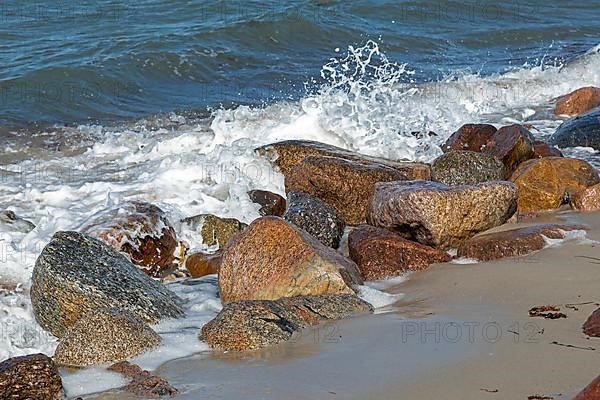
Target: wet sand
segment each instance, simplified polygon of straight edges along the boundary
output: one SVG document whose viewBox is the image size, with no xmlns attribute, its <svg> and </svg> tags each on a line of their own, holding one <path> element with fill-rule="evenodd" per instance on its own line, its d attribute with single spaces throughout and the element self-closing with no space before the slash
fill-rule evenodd
<svg viewBox="0 0 600 400">
<path fill-rule="evenodd" d="M 389 290 L 405 295 L 391 312 L 354 318 L 309 329 L 293 341 L 265 350 L 242 354 L 210 352 L 167 363 L 156 371 L 180 390 L 179 399 L 489 399 L 526 399 L 534 394 L 569 400 L 600 373 L 600 339 L 589 339 L 581 332 L 581 326 L 600 301 L 600 262 L 585 257 L 600 257 L 600 244 L 579 244 L 568 242 L 558 248 L 548 248 L 530 256 L 476 264 L 440 264 L 412 275 L 409 280 Z M 583 214 L 563 213 L 540 218 L 540 223 L 554 220 L 584 223 L 591 227 L 587 238 L 600 241 L 600 213 Z M 553 320 L 528 317 L 530 307 L 547 304 L 559 305 L 568 318 Z M 114 392 L 92 397 L 98 399 L 119 399 L 136 398 Z"/>
</svg>

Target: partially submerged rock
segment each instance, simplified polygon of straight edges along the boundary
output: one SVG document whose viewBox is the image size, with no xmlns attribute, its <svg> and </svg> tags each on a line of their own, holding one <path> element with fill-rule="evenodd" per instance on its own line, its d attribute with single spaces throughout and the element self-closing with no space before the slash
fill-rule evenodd
<svg viewBox="0 0 600 400">
<path fill-rule="evenodd" d="M 532 134 L 522 125 L 515 124 L 500 128 L 491 138 L 486 145 L 485 152 L 502 160 L 508 172 L 512 173 L 520 163 L 533 157 L 534 153 L 534 146 L 535 140 Z"/>
<path fill-rule="evenodd" d="M 465 150 L 479 152 L 485 151 L 487 144 L 498 129 L 492 125 L 486 124 L 465 124 L 450 136 L 442 147 L 443 152 L 448 152 L 456 150 Z"/>
<path fill-rule="evenodd" d="M 362 281 L 354 263 L 321 243 L 304 231 L 278 217 L 263 217 L 256 220 L 243 232 L 231 241 L 224 252 L 219 274 L 219 286 L 221 299 L 224 303 L 243 300 L 273 300 L 278 298 L 305 295 L 336 294 L 354 294 L 351 285 Z"/>
<path fill-rule="evenodd" d="M 125 386 L 119 389 L 147 399 L 160 398 L 166 396 L 174 396 L 178 393 L 177 389 L 170 385 L 168 381 L 161 377 L 153 375 L 148 370 L 142 370 L 138 365 L 130 363 L 126 361 L 124 361 L 111 365 L 107 370 L 119 373 L 125 377 L 131 379 L 131 382 Z"/>
<path fill-rule="evenodd" d="M 570 203 L 572 207 L 577 210 L 584 211 L 600 211 L 600 184 L 596 184 L 572 193 L 570 193 Z"/>
<path fill-rule="evenodd" d="M 455 150 L 444 154 L 436 159 L 432 164 L 432 180 L 449 185 L 458 185 L 473 184 L 491 181 L 507 179 L 505 165 L 497 158 L 488 154 L 470 151 Z"/>
<path fill-rule="evenodd" d="M 204 214 L 186 218 L 182 220 L 183 223 L 188 225 L 191 229 L 199 229 L 203 243 L 209 246 L 213 246 L 217 245 L 221 248 L 225 247 L 228 241 L 237 234 L 245 229 L 248 225 L 239 221 L 234 218 L 224 218 L 209 214 Z"/>
<path fill-rule="evenodd" d="M 596 150 L 600 150 L 600 108 L 598 108 L 570 119 L 561 124 L 549 140 L 550 144 L 561 147 L 590 147 Z"/>
<path fill-rule="evenodd" d="M 128 310 L 149 323 L 155 323 L 162 318 L 183 316 L 180 299 L 159 282 L 153 280 L 136 267 L 124 256 L 98 240 L 77 232 L 57 232 L 43 250 L 37 260 L 33 271 L 31 291 L 31 297 L 34 315 L 38 323 L 45 329 L 61 339 L 66 332 L 81 316 L 94 309 L 106 307 Z"/>
<path fill-rule="evenodd" d="M 600 88 L 590 86 L 578 89 L 568 94 L 558 98 L 555 107 L 555 115 L 562 115 L 575 116 L 586 112 L 600 106 Z"/>
<path fill-rule="evenodd" d="M 286 199 L 279 195 L 268 191 L 260 190 L 252 190 L 248 192 L 249 198 L 255 203 L 259 204 L 261 207 L 259 210 L 260 215 L 265 216 L 273 215 L 282 217 L 285 212 L 286 206 Z"/>
<path fill-rule="evenodd" d="M 5 210 L 0 213 L 0 231 L 14 231 L 23 233 L 27 233 L 35 229 L 35 225 L 31 222 L 16 215 L 13 211 L 9 210 Z"/>
<path fill-rule="evenodd" d="M 482 183 L 474 185 L 450 186 L 435 182 L 421 181 L 378 183 L 375 187 L 375 193 L 368 214 L 369 224 L 397 232 L 404 237 L 431 246 L 445 248 L 457 247 L 475 234 L 503 224 L 513 215 L 516 209 L 517 189 L 515 185 L 509 182 L 499 181 Z"/>
<path fill-rule="evenodd" d="M 217 252 L 211 253 L 197 252 L 188 256 L 185 263 L 186 269 L 189 271 L 192 278 L 198 278 L 206 275 L 217 274 L 220 268 L 222 258 L 223 250 L 218 250 Z"/>
<path fill-rule="evenodd" d="M 596 309 L 586 321 L 583 326 L 583 332 L 587 335 L 593 337 L 600 337 L 600 308 Z"/>
<path fill-rule="evenodd" d="M 62 400 L 65 396 L 61 378 L 56 365 L 52 359 L 43 354 L 33 354 L 31 355 L 10 358 L 0 363 L 0 398 L 8 400 Z"/>
</svg>

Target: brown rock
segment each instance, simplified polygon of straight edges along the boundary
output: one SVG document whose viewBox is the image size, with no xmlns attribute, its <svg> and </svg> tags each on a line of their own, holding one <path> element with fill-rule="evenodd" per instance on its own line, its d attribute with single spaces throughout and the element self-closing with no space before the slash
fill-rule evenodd
<svg viewBox="0 0 600 400">
<path fill-rule="evenodd" d="M 260 215 L 265 216 L 271 215 L 276 216 L 283 216 L 285 212 L 286 206 L 286 200 L 281 196 L 277 194 L 268 191 L 260 190 L 252 190 L 248 192 L 248 194 L 250 199 L 255 203 L 259 204 L 261 207 L 259 210 Z"/>
<path fill-rule="evenodd" d="M 576 116 L 592 109 L 600 106 L 600 88 L 596 87 L 583 87 L 558 98 L 556 103 L 555 110 L 555 115 L 561 115 Z"/>
<path fill-rule="evenodd" d="M 579 229 L 584 229 L 584 227 L 576 226 L 553 224 L 539 225 L 483 234 L 474 237 L 469 240 L 458 248 L 458 256 L 471 258 L 483 261 L 488 261 L 506 257 L 523 256 L 535 251 L 543 249 L 547 244 L 544 236 L 551 239 L 562 239 L 566 236 L 564 232 Z"/>
<path fill-rule="evenodd" d="M 187 269 L 190 273 L 192 278 L 198 278 L 206 275 L 217 274 L 219 271 L 223 251 L 219 249 L 219 251 L 212 253 L 197 252 L 192 254 L 187 257 L 185 265 Z"/>
<path fill-rule="evenodd" d="M 572 193 L 579 191 L 600 182 L 598 173 L 593 166 L 582 160 L 557 157 L 549 157 L 545 158 L 529 160 L 520 165 L 510 178 L 519 188 L 518 210 L 523 213 L 544 210 L 555 209 L 569 200 Z"/>
<path fill-rule="evenodd" d="M 35 354 L 31 355 L 10 358 L 0 363 L 0 398 L 9 400 L 61 400 L 65 397 L 61 378 L 58 372 L 58 369 L 52 359 L 43 354 Z"/>
<path fill-rule="evenodd" d="M 303 192 L 322 200 L 334 208 L 348 225 L 357 225 L 365 222 L 366 210 L 372 196 L 375 183 L 404 180 L 405 176 L 396 170 L 381 164 L 371 163 L 360 163 L 339 158 L 310 156 L 301 161 L 286 177 L 285 182 L 286 192 Z"/>
<path fill-rule="evenodd" d="M 128 378 L 132 379 L 130 383 L 120 389 L 124 391 L 129 392 L 141 397 L 148 399 L 159 398 L 165 396 L 175 396 L 178 392 L 178 390 L 172 386 L 162 377 L 151 375 L 149 371 L 143 370 L 137 365 L 124 361 L 111 365 L 107 370 L 119 373 Z"/>
<path fill-rule="evenodd" d="M 594 337 L 600 337 L 600 308 L 593 312 L 583 325 L 583 331 L 586 335 Z"/>
<path fill-rule="evenodd" d="M 536 140 L 534 144 L 534 153 L 532 157 L 533 158 L 557 157 L 564 157 L 561 151 L 555 147 L 551 146 L 545 142 L 540 140 Z"/>
<path fill-rule="evenodd" d="M 356 262 L 363 279 L 368 280 L 379 280 L 401 275 L 407 271 L 421 270 L 433 263 L 448 262 L 451 258 L 446 252 L 405 239 L 399 235 L 388 230 L 367 225 L 361 225 L 353 230 L 349 235 L 348 242 L 350 258 Z"/>
<path fill-rule="evenodd" d="M 196 216 L 185 218 L 181 222 L 187 225 L 192 229 L 199 229 L 203 243 L 209 246 L 213 246 L 217 245 L 221 248 L 224 248 L 228 241 L 237 234 L 245 229 L 248 226 L 234 218 L 224 218 L 209 214 L 202 214 Z"/>
<path fill-rule="evenodd" d="M 436 182 L 420 181 L 379 183 L 375 187 L 375 192 L 367 217 L 369 224 L 397 232 L 406 238 L 431 246 L 445 248 L 457 247 L 475 234 L 503 224 L 514 214 L 516 207 L 517 189 L 514 184 L 503 181 L 486 182 L 475 185 L 449 186 Z"/>
<path fill-rule="evenodd" d="M 571 194 L 570 199 L 570 203 L 573 208 L 582 211 L 596 211 L 600 210 L 600 183 L 572 193 Z"/>
<path fill-rule="evenodd" d="M 450 136 L 442 147 L 443 152 L 447 152 L 455 150 L 467 150 L 479 152 L 483 152 L 487 144 L 497 130 L 493 125 L 483 124 L 466 124 Z"/>
<path fill-rule="evenodd" d="M 336 294 L 353 294 L 352 284 L 362 282 L 355 264 L 332 249 L 325 246 L 302 230 L 278 217 L 263 217 L 256 220 L 243 232 L 231 240 L 224 253 L 219 274 L 219 284 L 221 300 L 225 302 L 244 300 L 273 300 L 278 298 L 305 295 Z"/>
<path fill-rule="evenodd" d="M 520 163 L 533 157 L 534 153 L 534 144 L 535 140 L 533 136 L 527 129 L 520 125 L 515 124 L 508 126 L 504 126 L 497 131 L 486 145 L 485 152 L 494 156 L 502 160 L 510 174 Z"/>
<path fill-rule="evenodd" d="M 573 400 L 600 400 L 600 375 L 595 379 L 578 394 Z"/>
<path fill-rule="evenodd" d="M 261 155 L 268 158 L 273 164 L 279 168 L 283 175 L 287 177 L 290 172 L 300 161 L 309 156 L 322 156 L 335 157 L 367 164 L 375 163 L 380 164 L 396 169 L 408 180 L 421 179 L 426 180 L 430 179 L 430 172 L 429 165 L 422 163 L 403 161 L 394 161 L 365 155 L 330 145 L 314 141 L 300 140 L 288 140 L 259 147 L 255 150 Z"/>
<path fill-rule="evenodd" d="M 122 204 L 118 207 L 95 215 L 80 231 L 104 242 L 116 250 L 128 254 L 133 262 L 149 275 L 158 277 L 162 271 L 171 267 L 174 260 L 174 253 L 178 244 L 175 232 L 163 211 L 150 203 L 135 201 Z"/>
</svg>

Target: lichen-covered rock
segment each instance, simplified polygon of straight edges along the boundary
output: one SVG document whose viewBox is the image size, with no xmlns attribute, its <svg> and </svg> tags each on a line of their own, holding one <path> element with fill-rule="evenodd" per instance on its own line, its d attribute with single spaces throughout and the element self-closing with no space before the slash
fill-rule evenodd
<svg viewBox="0 0 600 400">
<path fill-rule="evenodd" d="M 161 377 L 150 374 L 148 370 L 142 370 L 138 365 L 130 363 L 126 361 L 122 361 L 112 365 L 107 370 L 119 373 L 125 377 L 131 379 L 131 382 L 125 386 L 120 388 L 120 390 L 131 393 L 142 398 L 149 399 L 160 398 L 166 396 L 174 396 L 178 393 L 177 389 L 170 385 L 168 381 Z"/>
<path fill-rule="evenodd" d="M 485 149 L 487 144 L 497 130 L 493 125 L 485 124 L 467 124 L 462 126 L 459 130 L 453 133 L 442 146 L 442 151 L 447 152 L 458 150 L 465 150 L 479 152 L 483 152 Z"/>
<path fill-rule="evenodd" d="M 183 219 L 182 222 L 187 225 L 192 229 L 199 229 L 203 243 L 209 246 L 213 246 L 217 245 L 221 248 L 225 247 L 228 241 L 237 234 L 242 231 L 247 227 L 247 224 L 241 222 L 234 218 L 224 218 L 209 214 L 203 214 Z"/>
<path fill-rule="evenodd" d="M 600 150 L 600 108 L 597 108 L 573 118 L 569 119 L 559 126 L 549 140 L 550 144 L 561 147 L 590 147 L 596 150 Z"/>
<path fill-rule="evenodd" d="M 458 256 L 465 257 L 482 261 L 488 261 L 508 257 L 523 256 L 542 249 L 548 244 L 545 238 L 554 239 L 564 239 L 568 231 L 579 229 L 583 229 L 585 227 L 567 225 L 553 224 L 545 224 L 502 231 L 481 234 L 472 238 L 458 248 Z"/>
<path fill-rule="evenodd" d="M 366 225 L 362 225 L 352 230 L 349 235 L 348 240 L 349 253 L 350 257 L 357 265 L 364 280 L 379 280 L 399 276 L 409 271 L 421 270 L 427 268 L 430 264 L 450 261 L 451 257 L 445 251 L 420 244 L 406 239 L 397 234 L 384 229 Z"/>
<path fill-rule="evenodd" d="M 252 190 L 248 192 L 249 198 L 255 203 L 259 204 L 262 207 L 258 210 L 261 216 L 268 216 L 270 215 L 282 217 L 285 212 L 286 208 L 286 199 L 279 195 L 268 191 L 260 190 Z"/>
<path fill-rule="evenodd" d="M 16 215 L 13 211 L 9 210 L 5 210 L 0 213 L 0 231 L 16 232 L 27 233 L 35 229 L 35 225 L 31 222 Z"/>
<path fill-rule="evenodd" d="M 344 233 L 345 224 L 334 209 L 326 203 L 316 198 L 310 196 L 304 193 L 294 192 L 288 193 L 288 204 L 286 212 L 283 218 L 304 230 L 323 244 L 328 247 L 337 248 Z"/>
<path fill-rule="evenodd" d="M 556 209 L 561 205 L 568 202 L 572 194 L 600 182 L 598 174 L 594 167 L 585 161 L 571 158 L 553 157 L 529 160 L 520 165 L 511 177 L 511 181 L 515 183 L 519 189 L 518 209 L 521 213 Z"/>
<path fill-rule="evenodd" d="M 600 88 L 591 86 L 581 88 L 558 98 L 555 107 L 555 115 L 562 115 L 575 116 L 586 112 L 600 106 Z"/>
<path fill-rule="evenodd" d="M 307 233 L 279 217 L 261 217 L 253 222 L 246 230 L 232 240 L 225 250 L 219 273 L 219 285 L 221 300 L 227 302 L 246 300 L 273 300 L 283 297 L 306 295 L 335 294 L 353 294 L 352 284 L 362 282 L 355 264 L 332 249 L 325 246 Z"/>
<path fill-rule="evenodd" d="M 425 180 L 430 179 L 430 172 L 429 165 L 421 163 L 402 161 L 394 161 L 381 158 L 364 155 L 337 147 L 314 141 L 300 140 L 288 140 L 267 145 L 257 148 L 256 151 L 263 156 L 268 158 L 273 164 L 279 168 L 283 175 L 287 177 L 293 168 L 301 161 L 305 158 L 311 156 L 324 156 L 335 157 L 367 164 L 374 163 L 384 165 L 395 169 L 401 173 L 404 179 L 408 180 L 421 179 Z"/>
<path fill-rule="evenodd" d="M 572 207 L 577 210 L 584 211 L 600 211 L 600 184 L 596 184 L 572 193 L 570 193 L 570 203 Z"/>
<path fill-rule="evenodd" d="M 515 124 L 500 128 L 491 138 L 486 145 L 485 152 L 502 160 L 508 172 L 512 173 L 520 163 L 533 157 L 534 153 L 534 146 L 535 140 L 533 136 L 527 129 L 520 125 Z"/>
<path fill-rule="evenodd" d="M 564 156 L 560 150 L 555 147 L 551 146 L 545 142 L 540 140 L 536 140 L 534 144 L 534 153 L 532 157 L 533 158 L 557 157 L 562 157 Z"/>
<path fill-rule="evenodd" d="M 405 176 L 396 170 L 381 164 L 371 163 L 363 163 L 332 157 L 309 156 L 304 159 L 286 176 L 285 181 L 286 192 L 303 192 L 322 200 L 334 208 L 346 223 L 350 225 L 357 225 L 365 222 L 366 210 L 372 196 L 375 183 L 404 180 Z"/>
<path fill-rule="evenodd" d="M 470 151 L 455 150 L 444 154 L 436 159 L 432 164 L 432 180 L 449 185 L 458 185 L 473 184 L 490 181 L 507 179 L 505 165 L 497 158 L 488 154 Z"/>
<path fill-rule="evenodd" d="M 406 238 L 431 246 L 445 248 L 457 247 L 475 234 L 503 224 L 513 215 L 516 209 L 517 189 L 513 183 L 501 181 L 487 182 L 474 185 L 448 186 L 441 183 L 424 181 L 378 183 L 375 187 L 375 192 L 368 214 L 368 224 L 397 232 Z"/>
<path fill-rule="evenodd" d="M 8 400 L 62 400 L 65 396 L 61 378 L 57 367 L 51 358 L 43 354 L 34 354 L 30 355 L 10 358 L 0 363 L 0 398 Z"/>
<path fill-rule="evenodd" d="M 189 255 L 186 259 L 185 265 L 187 270 L 189 271 L 192 278 L 198 278 L 206 275 L 217 274 L 219 271 L 221 263 L 223 250 L 220 250 L 214 253 L 209 253 L 199 252 Z"/>
<path fill-rule="evenodd" d="M 178 243 L 174 229 L 161 209 L 149 203 L 137 201 L 133 201 L 122 204 L 115 208 L 95 214 L 80 231 L 98 239 L 107 244 L 114 249 L 129 254 L 132 262 L 140 267 L 149 275 L 156 277 L 160 276 L 161 272 L 173 266 L 174 258 L 174 252 L 177 248 Z"/>
<path fill-rule="evenodd" d="M 162 318 L 183 316 L 180 299 L 159 282 L 153 280 L 136 267 L 124 256 L 98 240 L 77 232 L 57 232 L 43 250 L 37 260 L 33 271 L 31 291 L 31 297 L 34 315 L 38 323 L 45 329 L 60 338 L 81 316 L 94 309 L 108 307 L 128 310 L 149 323 L 155 323 Z"/>
<path fill-rule="evenodd" d="M 54 360 L 60 365 L 80 367 L 125 360 L 138 355 L 148 350 L 158 346 L 161 342 L 160 336 L 155 332 L 144 322 L 129 312 L 112 308 L 104 308 L 91 311 L 84 315 L 71 327 L 60 341 L 54 355 Z"/>
<path fill-rule="evenodd" d="M 291 339 L 293 334 L 306 327 L 316 325 L 322 320 L 341 319 L 357 313 L 373 312 L 372 306 L 354 295 L 327 295 L 325 296 L 307 296 L 287 298 L 274 301 L 263 300 L 228 303 L 214 319 L 204 325 L 200 333 L 200 339 L 205 341 L 213 348 L 230 351 L 241 351 L 258 349 L 283 342 Z"/>
<path fill-rule="evenodd" d="M 573 399 L 574 400 L 600 400 L 600 374 Z"/>
<path fill-rule="evenodd" d="M 583 332 L 587 335 L 593 337 L 600 337 L 600 308 L 596 309 L 586 321 L 583 326 Z"/>
</svg>

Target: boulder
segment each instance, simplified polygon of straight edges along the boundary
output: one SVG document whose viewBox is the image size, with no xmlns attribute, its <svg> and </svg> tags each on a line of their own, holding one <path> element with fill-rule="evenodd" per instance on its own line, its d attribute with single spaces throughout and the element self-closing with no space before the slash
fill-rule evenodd
<svg viewBox="0 0 600 400">
<path fill-rule="evenodd" d="M 8 400 L 61 400 L 65 398 L 64 390 L 62 384 L 62 380 L 57 367 L 53 360 L 44 354 L 33 354 L 31 355 L 10 358 L 0 363 L 0 398 Z"/>
<path fill-rule="evenodd" d="M 532 134 L 524 127 L 517 124 L 501 127 L 487 143 L 484 151 L 489 154 L 498 158 L 503 162 L 508 172 L 511 173 L 520 163 L 533 157 L 534 153 L 534 146 L 535 140 Z"/>
<path fill-rule="evenodd" d="M 558 157 L 548 157 L 546 158 L 529 160 L 520 165 L 510 178 L 519 188 L 518 210 L 523 213 L 544 210 L 552 210 L 569 201 L 571 194 L 596 184 L 600 182 L 598 173 L 593 166 L 582 160 Z"/>
<path fill-rule="evenodd" d="M 458 248 L 458 256 L 465 257 L 482 261 L 488 261 L 508 257 L 523 256 L 533 252 L 544 248 L 547 244 L 546 238 L 553 239 L 565 239 L 567 231 L 579 229 L 584 229 L 584 227 L 576 226 L 553 224 L 538 225 L 489 233 L 484 233 L 472 238 Z"/>
<path fill-rule="evenodd" d="M 598 108 L 568 120 L 561 124 L 549 140 L 550 144 L 561 147 L 590 147 L 596 150 L 600 150 L 600 108 Z"/>
<path fill-rule="evenodd" d="M 536 140 L 534 144 L 534 153 L 532 157 L 533 158 L 557 157 L 562 157 L 564 156 L 560 150 L 555 147 L 551 146 L 545 142 L 540 140 Z"/>
<path fill-rule="evenodd" d="M 365 222 L 366 210 L 372 196 L 375 183 L 404 180 L 405 176 L 396 170 L 381 164 L 371 163 L 360 163 L 339 158 L 311 156 L 301 161 L 285 178 L 286 193 L 293 191 L 306 193 L 322 200 L 334 208 L 346 223 L 350 225 L 357 225 Z"/>
<path fill-rule="evenodd" d="M 488 142 L 496 132 L 497 128 L 492 125 L 486 124 L 467 124 L 462 126 L 459 130 L 453 133 L 441 147 L 443 152 L 448 152 L 456 150 L 466 150 L 478 152 L 484 151 Z"/>
<path fill-rule="evenodd" d="M 198 278 L 206 275 L 217 274 L 220 268 L 223 250 L 219 250 L 214 253 L 209 253 L 199 252 L 189 255 L 186 259 L 185 265 L 192 278 Z"/>
<path fill-rule="evenodd" d="M 583 326 L 583 332 L 587 335 L 593 337 L 600 337 L 600 308 L 596 309 L 586 321 Z"/>
<path fill-rule="evenodd" d="M 600 88 L 590 86 L 581 88 L 574 91 L 557 99 L 555 107 L 555 115 L 562 115 L 575 116 L 586 112 L 600 106 Z"/>
<path fill-rule="evenodd" d="M 120 390 L 131 393 L 142 398 L 149 399 L 160 398 L 166 396 L 174 396 L 178 393 L 177 389 L 170 385 L 168 381 L 161 377 L 150 374 L 148 370 L 142 370 L 138 365 L 130 363 L 126 361 L 122 361 L 112 365 L 107 370 L 119 373 L 125 377 L 131 379 L 131 382 L 125 386 L 120 388 Z"/>
<path fill-rule="evenodd" d="M 574 400 L 600 400 L 600 374 L 573 399 Z"/>
<path fill-rule="evenodd" d="M 149 275 L 159 277 L 162 271 L 169 269 L 175 261 L 174 252 L 177 248 L 178 244 L 175 232 L 163 211 L 158 207 L 146 202 L 134 201 L 122 204 L 118 207 L 96 214 L 86 223 L 81 232 L 100 240 L 116 250 L 128 254 L 133 262 Z"/>
<path fill-rule="evenodd" d="M 286 206 L 286 199 L 279 195 L 268 191 L 260 190 L 252 190 L 247 193 L 252 202 L 259 204 L 262 207 L 258 210 L 261 216 L 268 216 L 270 215 L 282 217 L 285 212 Z"/>
<path fill-rule="evenodd" d="M 138 355 L 150 349 L 157 347 L 161 342 L 161 337 L 144 322 L 129 312 L 112 308 L 102 308 L 93 310 L 82 316 L 67 332 L 58 344 L 53 358 L 59 365 L 81 367 L 125 360 Z"/>
<path fill-rule="evenodd" d="M 448 248 L 457 247 L 475 234 L 503 224 L 513 215 L 516 209 L 517 189 L 513 183 L 501 181 L 487 182 L 474 185 L 448 186 L 441 183 L 424 181 L 378 183 L 375 187 L 375 193 L 367 215 L 368 224 L 397 232 L 404 237 L 429 246 Z"/>
<path fill-rule="evenodd" d="M 421 270 L 427 268 L 430 264 L 446 262 L 452 258 L 445 251 L 420 244 L 406 239 L 397 234 L 384 229 L 366 225 L 362 225 L 352 230 L 348 238 L 349 256 L 356 263 L 364 280 L 380 280 L 402 275 L 408 271 Z"/>
<path fill-rule="evenodd" d="M 28 233 L 34 229 L 35 225 L 31 222 L 16 215 L 13 211 L 9 210 L 5 210 L 0 213 L 0 231 L 15 232 Z"/>
<path fill-rule="evenodd" d="M 99 240 L 77 232 L 57 232 L 45 247 L 36 261 L 32 277 L 31 298 L 34 315 L 37 321 L 43 328 L 59 338 L 63 337 L 68 329 L 82 316 L 93 309 L 111 307 L 127 310 L 150 323 L 155 323 L 162 318 L 183 316 L 180 299 L 163 285 L 149 277 L 131 263 L 127 258 Z"/>
<path fill-rule="evenodd" d="M 229 351 L 241 351 L 257 349 L 277 344 L 291 339 L 293 335 L 306 327 L 316 325 L 321 320 L 341 319 L 357 313 L 373 312 L 372 306 L 354 295 L 327 295 L 321 296 L 292 297 L 273 301 L 265 300 L 243 301 L 226 304 L 218 315 L 212 320 L 203 326 L 199 338 L 205 341 L 213 348 Z"/>
<path fill-rule="evenodd" d="M 325 246 L 307 233 L 281 218 L 271 216 L 258 218 L 243 232 L 232 240 L 225 250 L 219 273 L 219 286 L 221 299 L 224 303 L 243 300 L 273 300 L 283 297 L 306 295 L 335 294 L 354 294 L 351 285 L 362 281 L 354 263 L 330 248 Z"/>
<path fill-rule="evenodd" d="M 203 243 L 209 246 L 213 246 L 217 245 L 222 249 L 227 243 L 234 236 L 245 229 L 248 225 L 239 221 L 234 218 L 224 218 L 209 214 L 202 214 L 196 216 L 185 218 L 181 222 L 189 226 L 193 230 L 200 230 Z"/>
<path fill-rule="evenodd" d="M 600 184 L 596 184 L 572 193 L 570 195 L 570 201 L 571 207 L 577 210 L 584 211 L 600 211 Z"/>
<path fill-rule="evenodd" d="M 345 224 L 334 209 L 326 203 L 316 198 L 310 196 L 304 193 L 294 192 L 288 193 L 288 202 L 287 209 L 283 218 L 304 230 L 323 244 L 328 247 L 337 248 L 344 233 Z"/>
<path fill-rule="evenodd" d="M 396 169 L 406 180 L 423 179 L 425 180 L 430 179 L 430 172 L 429 165 L 423 163 L 403 161 L 394 161 L 376 157 L 368 156 L 334 146 L 314 141 L 300 140 L 288 140 L 262 146 L 256 149 L 259 154 L 269 159 L 271 163 L 278 167 L 283 175 L 287 177 L 291 171 L 300 161 L 309 156 L 326 156 L 340 158 L 357 162 L 369 164 L 374 163 L 384 165 Z"/>
<path fill-rule="evenodd" d="M 458 185 L 473 184 L 490 181 L 502 180 L 507 178 L 504 164 L 497 158 L 488 154 L 470 151 L 455 150 L 444 154 L 436 159 L 432 164 L 432 180 L 443 183 L 447 185 Z"/>
</svg>

